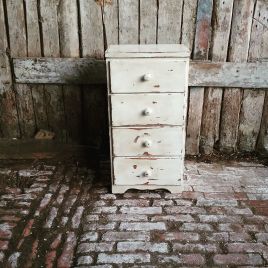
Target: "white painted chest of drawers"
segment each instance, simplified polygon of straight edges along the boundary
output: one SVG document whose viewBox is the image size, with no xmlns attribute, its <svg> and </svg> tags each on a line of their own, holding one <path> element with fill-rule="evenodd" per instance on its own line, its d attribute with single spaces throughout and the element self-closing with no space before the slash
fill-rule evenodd
<svg viewBox="0 0 268 268">
<path fill-rule="evenodd" d="M 109 123 L 111 159 L 112 193 L 122 193 L 129 189 L 166 189 L 173 193 L 179 192 L 183 181 L 186 113 L 187 109 L 187 99 L 189 52 L 187 48 L 182 45 L 113 45 L 108 48 L 106 55 L 108 89 Z"/>
</svg>

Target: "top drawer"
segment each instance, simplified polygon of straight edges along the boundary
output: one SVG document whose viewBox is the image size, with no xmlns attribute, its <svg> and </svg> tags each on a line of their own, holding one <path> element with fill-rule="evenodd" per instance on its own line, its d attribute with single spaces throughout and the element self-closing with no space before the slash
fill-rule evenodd
<svg viewBox="0 0 268 268">
<path fill-rule="evenodd" d="M 188 67 L 188 63 L 186 60 L 164 59 L 122 59 L 118 60 L 110 60 L 111 93 L 115 93 L 160 92 L 185 92 L 186 74 L 186 70 Z"/>
</svg>

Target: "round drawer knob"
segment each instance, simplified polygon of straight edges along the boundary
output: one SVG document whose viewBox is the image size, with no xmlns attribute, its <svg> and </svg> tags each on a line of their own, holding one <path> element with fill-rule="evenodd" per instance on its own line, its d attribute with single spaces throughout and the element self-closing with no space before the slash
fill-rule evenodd
<svg viewBox="0 0 268 268">
<path fill-rule="evenodd" d="M 150 81 L 152 78 L 152 74 L 148 73 L 146 74 L 144 74 L 143 77 L 143 81 Z"/>
<path fill-rule="evenodd" d="M 143 110 L 143 115 L 147 116 L 151 114 L 152 114 L 152 110 L 149 108 L 147 108 Z"/>
<path fill-rule="evenodd" d="M 145 171 L 143 173 L 144 178 L 145 177 L 150 177 L 152 174 L 153 173 L 149 170 Z"/>
<path fill-rule="evenodd" d="M 152 143 L 150 140 L 146 140 L 143 142 L 143 146 L 148 148 L 151 147 Z"/>
</svg>

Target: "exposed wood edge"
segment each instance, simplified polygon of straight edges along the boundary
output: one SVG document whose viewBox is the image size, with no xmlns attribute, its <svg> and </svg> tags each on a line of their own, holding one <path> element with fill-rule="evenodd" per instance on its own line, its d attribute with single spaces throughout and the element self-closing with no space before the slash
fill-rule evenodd
<svg viewBox="0 0 268 268">
<path fill-rule="evenodd" d="M 13 59 L 15 79 L 15 83 L 44 84 L 106 84 L 106 78 L 105 61 L 86 58 L 19 58 Z M 263 88 L 268 88 L 268 61 L 250 62 L 241 63 L 225 62 L 195 61 L 191 61 L 190 65 L 189 86 L 202 87 L 220 87 Z"/>
<path fill-rule="evenodd" d="M 60 160 L 69 159 L 72 157 L 83 157 L 87 162 L 92 163 L 97 163 L 98 159 L 98 149 L 90 146 L 77 145 L 71 144 L 62 144 L 55 140 L 32 140 L 34 139 L 26 140 L 20 140 L 0 139 L 0 160 L 3 159 L 45 159 L 56 158 Z"/>
</svg>

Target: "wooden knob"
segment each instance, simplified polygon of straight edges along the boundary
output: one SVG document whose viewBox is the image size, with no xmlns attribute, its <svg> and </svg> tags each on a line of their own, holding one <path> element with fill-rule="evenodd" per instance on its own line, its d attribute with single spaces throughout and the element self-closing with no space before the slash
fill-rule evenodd
<svg viewBox="0 0 268 268">
<path fill-rule="evenodd" d="M 148 73 L 146 74 L 144 74 L 143 77 L 143 81 L 150 81 L 152 78 L 152 74 Z"/>
</svg>

